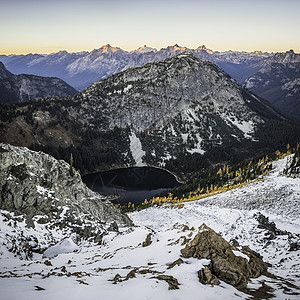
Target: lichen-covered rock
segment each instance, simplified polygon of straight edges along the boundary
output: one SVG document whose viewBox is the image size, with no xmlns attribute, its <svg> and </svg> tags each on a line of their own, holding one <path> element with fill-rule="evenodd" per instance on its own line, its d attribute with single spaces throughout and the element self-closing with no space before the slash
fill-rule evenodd
<svg viewBox="0 0 300 300">
<path fill-rule="evenodd" d="M 219 234 L 204 224 L 200 226 L 199 231 L 193 240 L 187 244 L 185 248 L 181 250 L 182 256 L 186 258 L 191 257 L 202 259 L 211 259 L 211 265 L 208 270 L 208 267 L 198 274 L 199 278 L 202 283 L 211 283 L 212 278 L 210 275 L 209 271 L 219 279 L 224 281 L 238 288 L 245 288 L 250 277 L 257 277 L 265 273 L 266 273 L 268 265 L 264 262 L 259 254 L 253 251 L 248 247 L 242 247 L 240 250 L 232 246 Z"/>
<path fill-rule="evenodd" d="M 31 151 L 23 147 L 16 147 L 4 144 L 0 144 L 0 176 L 0 209 L 26 214 L 30 218 L 36 215 L 45 215 L 51 219 L 59 216 L 64 212 L 65 218 L 65 222 L 74 222 L 77 216 L 83 215 L 87 220 L 96 220 L 104 224 L 110 224 L 115 221 L 117 226 L 130 226 L 132 223 L 128 216 L 122 213 L 117 209 L 104 197 L 88 189 L 82 181 L 79 173 L 75 171 L 74 176 L 70 176 L 70 166 L 64 161 L 55 159 L 49 155 L 39 152 Z"/>
</svg>

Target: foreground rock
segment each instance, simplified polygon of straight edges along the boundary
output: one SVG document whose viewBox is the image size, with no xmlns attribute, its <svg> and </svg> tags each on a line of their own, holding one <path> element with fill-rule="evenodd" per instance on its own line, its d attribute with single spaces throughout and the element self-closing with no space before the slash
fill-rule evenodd
<svg viewBox="0 0 300 300">
<path fill-rule="evenodd" d="M 187 244 L 185 248 L 181 250 L 182 256 L 186 258 L 192 257 L 202 259 L 210 259 L 211 264 L 198 272 L 200 282 L 206 284 L 218 284 L 218 279 L 222 280 L 240 289 L 245 288 L 250 278 L 255 278 L 263 274 L 266 274 L 268 265 L 264 262 L 259 254 L 253 251 L 248 247 L 242 247 L 239 249 L 230 245 L 229 243 L 213 230 L 204 224 L 200 226 L 199 231 L 193 240 Z"/>
<path fill-rule="evenodd" d="M 6 213 L 5 219 L 14 221 L 12 216 L 18 216 L 18 221 L 26 220 L 27 227 L 34 227 L 38 224 L 66 231 L 69 230 L 68 235 L 74 233 L 81 238 L 88 239 L 96 242 L 100 242 L 104 233 L 109 229 L 120 226 L 131 226 L 132 223 L 128 216 L 122 213 L 111 204 L 105 197 L 91 191 L 83 184 L 79 173 L 75 171 L 71 171 L 69 164 L 63 161 L 59 161 L 44 153 L 31 151 L 26 148 L 0 144 L 0 209 L 15 213 Z"/>
</svg>

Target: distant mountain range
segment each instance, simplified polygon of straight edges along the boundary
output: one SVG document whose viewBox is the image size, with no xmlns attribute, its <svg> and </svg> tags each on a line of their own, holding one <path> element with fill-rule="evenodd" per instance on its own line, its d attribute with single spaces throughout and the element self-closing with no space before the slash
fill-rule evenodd
<svg viewBox="0 0 300 300">
<path fill-rule="evenodd" d="M 10 71 L 16 74 L 22 73 L 43 76 L 55 76 L 62 79 L 80 91 L 94 82 L 130 68 L 141 66 L 150 62 L 160 61 L 177 55 L 186 51 L 191 52 L 201 60 L 213 62 L 220 66 L 223 70 L 237 80 L 240 75 L 244 80 L 242 72 L 234 65 L 247 65 L 256 63 L 266 58 L 271 57 L 274 53 L 265 53 L 258 51 L 249 53 L 232 51 L 222 52 L 216 52 L 208 49 L 203 45 L 195 49 L 190 49 L 186 47 L 181 47 L 176 44 L 159 50 L 150 47 L 144 46 L 130 52 L 122 50 L 121 48 L 105 45 L 98 49 L 88 52 L 69 53 L 65 50 L 47 55 L 38 54 L 16 55 L 0 55 L 0 59 Z"/>
<path fill-rule="evenodd" d="M 44 77 L 39 76 L 22 74 L 20 75 L 14 75 L 6 69 L 4 65 L 0 61 L 0 103 L 7 104 L 32 100 L 40 98 L 57 96 L 60 97 L 70 97 L 74 96 L 77 92 L 74 88 L 69 85 L 62 80 L 58 78 Z"/>
<path fill-rule="evenodd" d="M 202 45 L 195 49 L 190 49 L 186 47 L 182 47 L 176 44 L 159 50 L 149 47 L 145 45 L 133 51 L 125 51 L 120 48 L 107 45 L 101 47 L 90 52 L 86 51 L 75 53 L 70 53 L 63 51 L 46 55 L 38 54 L 16 55 L 0 55 L 0 59 L 6 66 L 9 71 L 16 74 L 22 73 L 43 76 L 54 76 L 60 78 L 78 90 L 82 90 L 97 81 L 130 68 L 142 66 L 151 62 L 157 62 L 177 55 L 184 52 L 189 52 L 194 54 L 198 58 L 204 61 L 208 61 L 217 65 L 234 79 L 243 84 L 252 91 L 263 97 L 280 109 L 296 117 L 299 117 L 299 104 L 300 100 L 299 91 L 299 66 L 300 54 L 296 54 L 292 50 L 285 53 L 270 53 L 258 51 L 250 52 L 242 52 L 232 51 L 220 52 L 211 50 Z"/>
<path fill-rule="evenodd" d="M 244 88 L 216 65 L 200 60 L 192 53 L 185 52 L 160 62 L 149 63 L 141 67 L 131 68 L 95 83 L 69 100 L 45 100 L 19 105 L 23 109 L 4 108 L 0 115 L 1 125 L 0 141 L 29 147 L 50 153 L 59 158 L 69 159 L 72 152 L 78 167 L 84 172 L 102 170 L 125 166 L 146 164 L 164 167 L 177 173 L 187 171 L 192 172 L 221 161 L 236 160 L 251 156 L 265 146 L 269 148 L 286 145 L 291 134 L 297 134 L 297 129 L 291 126 L 288 135 L 282 121 L 289 120 L 267 102 Z M 277 121 L 281 131 L 277 130 Z"/>
</svg>

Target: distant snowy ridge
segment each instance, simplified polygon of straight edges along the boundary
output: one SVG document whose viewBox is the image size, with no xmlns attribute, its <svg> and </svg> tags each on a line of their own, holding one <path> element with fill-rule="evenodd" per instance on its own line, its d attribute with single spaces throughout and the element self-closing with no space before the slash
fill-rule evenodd
<svg viewBox="0 0 300 300">
<path fill-rule="evenodd" d="M 159 50 L 149 47 L 145 45 L 135 50 L 129 52 L 108 44 L 88 52 L 70 53 L 63 51 L 46 55 L 37 54 L 0 56 L 0 60 L 4 63 L 11 72 L 18 74 L 22 73 L 33 74 L 43 76 L 56 76 L 67 82 L 72 86 L 80 90 L 85 88 L 93 82 L 102 79 L 129 68 L 141 66 L 151 62 L 160 61 L 177 55 L 186 51 L 190 52 L 202 60 L 209 61 L 218 64 L 228 63 L 241 64 L 252 64 L 258 62 L 263 59 L 273 56 L 273 53 L 253 52 L 247 52 L 229 51 L 223 52 L 213 51 L 202 45 L 195 49 L 190 49 L 186 47 L 182 47 L 176 44 Z M 227 68 L 226 65 L 220 66 L 226 71 L 230 71 L 231 67 Z"/>
</svg>

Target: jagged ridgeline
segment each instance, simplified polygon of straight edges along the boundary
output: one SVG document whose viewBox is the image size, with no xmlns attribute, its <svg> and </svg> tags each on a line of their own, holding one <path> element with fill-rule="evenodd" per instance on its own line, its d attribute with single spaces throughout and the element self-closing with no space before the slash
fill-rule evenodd
<svg viewBox="0 0 300 300">
<path fill-rule="evenodd" d="M 288 119 L 265 101 L 246 90 L 214 64 L 200 60 L 190 53 L 184 53 L 161 62 L 150 63 L 142 67 L 129 69 L 93 84 L 70 100 L 64 99 L 48 99 L 1 108 L 1 128 L 0 137 L 1 141 L 45 151 L 57 157 L 69 161 L 72 152 L 74 160 L 74 167 L 83 173 L 123 166 L 146 164 L 164 167 L 181 175 L 198 171 L 220 162 L 235 162 L 267 150 L 276 150 L 298 142 L 300 135 L 299 127 L 288 123 Z"/>
</svg>

